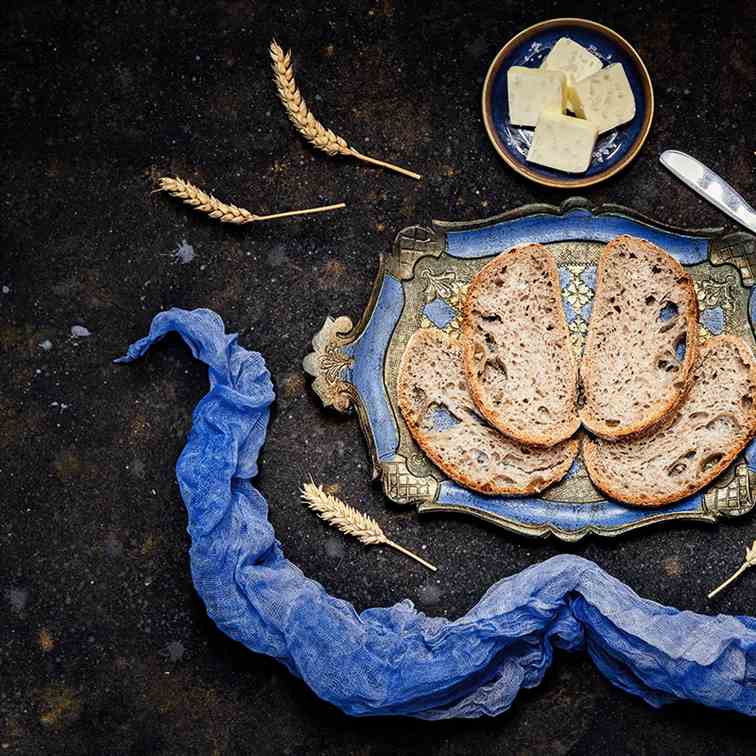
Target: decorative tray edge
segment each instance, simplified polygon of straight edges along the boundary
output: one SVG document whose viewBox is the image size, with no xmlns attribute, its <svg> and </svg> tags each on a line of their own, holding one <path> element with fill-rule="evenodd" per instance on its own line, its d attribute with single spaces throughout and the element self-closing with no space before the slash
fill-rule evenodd
<svg viewBox="0 0 756 756">
<path fill-rule="evenodd" d="M 424 257 L 438 258 L 448 251 L 448 234 L 486 228 L 532 216 L 563 216 L 576 212 L 591 216 L 616 216 L 672 234 L 706 241 L 708 259 L 714 266 L 729 265 L 736 269 L 744 287 L 751 287 L 756 277 L 756 237 L 741 231 L 727 233 L 725 227 L 688 229 L 657 221 L 641 213 L 619 205 L 605 204 L 593 208 L 586 198 L 572 197 L 557 206 L 542 203 L 526 205 L 482 220 L 456 222 L 433 220 L 429 226 L 419 225 L 408 226 L 397 233 L 389 254 L 380 256 L 378 270 L 365 310 L 355 325 L 348 316 L 328 317 L 313 339 L 313 351 L 303 359 L 303 368 L 313 379 L 313 388 L 325 407 L 331 407 L 342 413 L 355 412 L 366 440 L 372 467 L 372 480 L 381 480 L 386 498 L 401 506 L 416 505 L 420 514 L 447 512 L 468 514 L 523 536 L 546 538 L 552 535 L 565 542 L 575 542 L 590 534 L 615 537 L 629 531 L 667 521 L 695 521 L 713 523 L 722 516 L 728 518 L 748 513 L 756 503 L 748 490 L 748 500 L 735 507 L 719 507 L 716 494 L 707 502 L 709 490 L 718 488 L 715 484 L 701 494 L 699 507 L 688 511 L 648 511 L 637 521 L 614 526 L 592 525 L 568 529 L 552 523 L 525 523 L 474 507 L 456 503 L 452 505 L 438 500 L 446 481 L 439 481 L 432 475 L 417 477 L 408 466 L 408 459 L 397 453 L 380 454 L 367 403 L 353 381 L 353 371 L 358 360 L 355 349 L 373 321 L 383 291 L 388 281 L 397 286 L 413 278 L 416 265 Z M 383 376 L 380 386 L 398 434 L 398 420 Z M 750 479 L 752 466 L 740 458 L 729 470 L 746 470 L 746 477 Z M 383 335 L 388 345 L 397 322 Z"/>
</svg>

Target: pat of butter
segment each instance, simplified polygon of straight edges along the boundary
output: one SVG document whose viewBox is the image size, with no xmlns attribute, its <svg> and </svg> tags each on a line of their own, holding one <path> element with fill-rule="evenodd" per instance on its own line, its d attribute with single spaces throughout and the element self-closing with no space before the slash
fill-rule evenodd
<svg viewBox="0 0 756 756">
<path fill-rule="evenodd" d="M 568 106 L 574 113 L 575 107 L 572 101 L 571 91 L 575 83 L 602 69 L 603 65 L 602 61 L 585 48 L 568 37 L 562 37 L 556 43 L 541 64 L 541 68 L 549 70 L 555 70 L 564 72 L 567 78 L 567 92 Z"/>
<path fill-rule="evenodd" d="M 563 72 L 514 66 L 507 71 L 509 115 L 510 122 L 514 125 L 523 126 L 535 126 L 541 112 L 547 108 L 563 112 L 566 107 L 566 77 Z"/>
<path fill-rule="evenodd" d="M 585 48 L 568 37 L 562 37 L 555 44 L 542 63 L 541 67 L 545 69 L 563 71 L 566 75 L 569 86 L 603 68 L 602 61 Z"/>
<path fill-rule="evenodd" d="M 571 91 L 571 97 L 576 107 L 576 114 L 595 124 L 601 134 L 633 119 L 636 113 L 635 98 L 621 62 L 615 63 L 576 83 Z"/>
<path fill-rule="evenodd" d="M 544 111 L 539 117 L 527 157 L 527 161 L 569 173 L 582 173 L 588 169 L 598 133 L 596 126 L 588 121 L 564 115 L 558 112 Z"/>
</svg>

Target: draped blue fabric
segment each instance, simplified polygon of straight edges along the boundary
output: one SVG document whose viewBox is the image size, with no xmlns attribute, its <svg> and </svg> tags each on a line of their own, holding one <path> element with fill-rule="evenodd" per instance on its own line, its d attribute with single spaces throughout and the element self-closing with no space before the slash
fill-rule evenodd
<svg viewBox="0 0 756 756">
<path fill-rule="evenodd" d="M 177 476 L 188 515 L 191 540 L 190 560 L 194 584 L 218 628 L 250 649 L 276 658 L 320 696 L 350 715 L 406 715 L 430 719 L 495 715 L 509 708 L 521 688 L 538 686 L 551 663 L 555 647 L 572 651 L 585 650 L 610 682 L 656 706 L 683 699 L 756 716 L 756 619 L 745 616 L 707 616 L 663 606 L 642 598 L 590 561 L 571 555 L 559 555 L 494 584 L 469 612 L 455 621 L 423 615 L 407 599 L 389 608 L 372 608 L 358 614 L 350 603 L 332 596 L 285 558 L 267 517 L 267 501 L 248 481 L 257 474 L 257 459 L 265 437 L 274 391 L 263 357 L 238 345 L 236 335 L 226 335 L 222 319 L 211 310 L 171 310 L 155 316 L 148 336 L 134 343 L 120 362 L 134 361 L 170 331 L 179 333 L 196 358 L 209 365 L 210 390 L 194 409 L 192 430 L 177 464 Z"/>
</svg>

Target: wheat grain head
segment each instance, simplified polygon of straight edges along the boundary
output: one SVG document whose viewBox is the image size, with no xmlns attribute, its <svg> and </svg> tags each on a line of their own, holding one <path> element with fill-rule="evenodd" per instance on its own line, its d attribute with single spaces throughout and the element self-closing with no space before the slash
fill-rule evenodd
<svg viewBox="0 0 756 756">
<path fill-rule="evenodd" d="M 284 211 L 263 215 L 254 214 L 247 210 L 221 201 L 188 182 L 178 178 L 161 177 L 159 181 L 159 188 L 155 191 L 165 191 L 178 198 L 198 211 L 208 214 L 212 218 L 228 223 L 240 225 L 258 221 L 263 221 L 301 215 L 321 213 L 346 207 L 343 202 L 334 204 L 301 209 Z"/>
<path fill-rule="evenodd" d="M 189 182 L 178 178 L 161 177 L 158 182 L 160 190 L 164 191 L 179 199 L 196 210 L 207 214 L 212 218 L 216 219 L 223 223 L 229 223 L 239 225 L 250 223 L 260 219 L 260 217 L 243 208 L 222 202 L 213 196 L 203 191 Z"/>
<path fill-rule="evenodd" d="M 751 567 L 756 566 L 756 539 L 752 545 L 750 549 L 746 548 L 746 556 L 745 560 Z"/>
<path fill-rule="evenodd" d="M 273 63 L 274 79 L 279 96 L 295 128 L 314 146 L 332 156 L 339 155 L 351 156 L 359 160 L 397 172 L 417 180 L 422 179 L 419 174 L 391 163 L 368 156 L 349 146 L 344 139 L 325 127 L 317 120 L 308 107 L 296 83 L 291 60 L 291 50 L 285 53 L 274 39 L 270 46 L 270 53 Z"/>
<path fill-rule="evenodd" d="M 291 58 L 291 50 L 285 53 L 275 39 L 270 44 L 270 53 L 273 63 L 274 78 L 279 97 L 296 129 L 314 146 L 330 155 L 352 155 L 353 151 L 344 139 L 322 125 L 315 117 L 307 105 L 296 83 Z"/>
<path fill-rule="evenodd" d="M 381 528 L 376 521 L 367 515 L 349 506 L 338 498 L 328 493 L 320 486 L 311 481 L 304 484 L 301 493 L 301 498 L 319 517 L 345 534 L 354 536 L 364 544 L 371 545 L 385 543 L 387 539 Z"/>
</svg>

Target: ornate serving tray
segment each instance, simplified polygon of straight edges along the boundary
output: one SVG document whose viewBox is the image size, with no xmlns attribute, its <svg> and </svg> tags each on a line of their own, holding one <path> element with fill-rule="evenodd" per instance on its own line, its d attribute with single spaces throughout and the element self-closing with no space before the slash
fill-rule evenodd
<svg viewBox="0 0 756 756">
<path fill-rule="evenodd" d="M 399 232 L 389 255 L 384 258 L 365 313 L 356 327 L 348 317 L 327 318 L 304 362 L 304 369 L 315 378 L 313 386 L 325 405 L 343 412 L 356 410 L 372 458 L 374 478 L 382 480 L 386 497 L 401 505 L 416 505 L 419 512 L 465 512 L 526 536 L 553 536 L 574 542 L 588 533 L 613 536 L 652 523 L 684 519 L 710 522 L 747 513 L 754 507 L 753 489 L 756 482 L 756 444 L 755 440 L 724 474 L 702 492 L 676 504 L 653 510 L 632 508 L 606 498 L 594 488 L 578 458 L 565 479 L 546 490 L 539 498 L 486 496 L 464 488 L 450 480 L 426 458 L 407 430 L 396 404 L 397 369 L 407 340 L 417 328 L 438 328 L 453 335 L 460 330 L 460 304 L 470 279 L 490 258 L 518 244 L 536 241 L 548 245 L 559 265 L 563 301 L 575 351 L 581 351 L 592 304 L 596 262 L 602 245 L 619 234 L 632 234 L 654 242 L 676 257 L 691 272 L 700 301 L 700 338 L 721 333 L 741 334 L 754 347 L 756 237 L 743 232 L 724 234 L 722 229 L 686 230 L 660 223 L 625 208 L 608 204 L 591 210 L 586 200 L 575 197 L 560 206 L 531 205 L 485 220 L 466 223 L 433 222 L 431 227 L 413 226 Z"/>
</svg>

